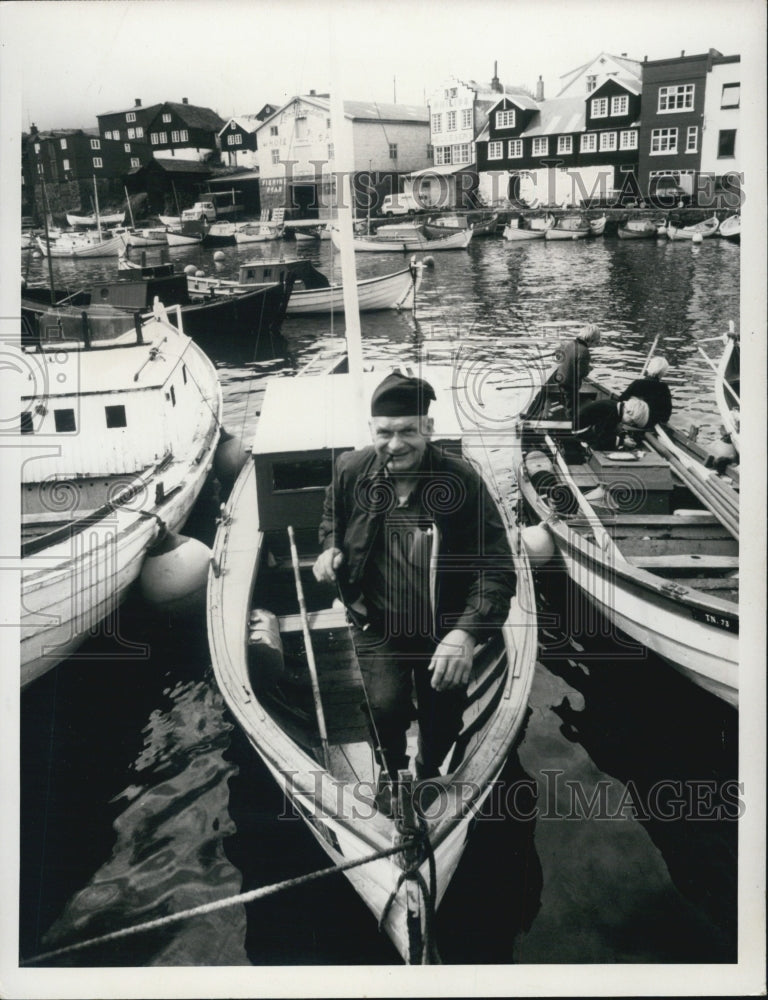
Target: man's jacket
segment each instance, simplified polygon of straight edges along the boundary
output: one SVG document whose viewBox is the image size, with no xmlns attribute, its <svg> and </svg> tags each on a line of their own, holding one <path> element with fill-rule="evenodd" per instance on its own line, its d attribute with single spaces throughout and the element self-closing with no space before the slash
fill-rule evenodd
<svg viewBox="0 0 768 1000">
<path fill-rule="evenodd" d="M 437 530 L 437 557 L 434 561 L 431 584 L 436 639 L 454 628 L 462 628 L 480 640 L 487 638 L 490 630 L 497 628 L 506 620 L 516 581 L 506 530 L 480 476 L 466 461 L 442 454 L 431 442 L 427 447 L 418 476 L 421 503 Z M 396 493 L 380 458 L 372 447 L 343 453 L 336 461 L 333 484 L 327 488 L 319 536 L 322 549 L 337 547 L 344 553 L 344 561 L 338 572 L 340 591 L 348 607 L 360 596 L 366 563 L 387 511 L 397 505 Z"/>
</svg>

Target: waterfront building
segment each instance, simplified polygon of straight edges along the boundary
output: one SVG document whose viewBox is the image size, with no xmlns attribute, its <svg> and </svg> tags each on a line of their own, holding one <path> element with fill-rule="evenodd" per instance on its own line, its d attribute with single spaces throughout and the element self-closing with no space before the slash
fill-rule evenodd
<svg viewBox="0 0 768 1000">
<path fill-rule="evenodd" d="M 258 113 L 234 116 L 228 120 L 218 134 L 218 141 L 222 154 L 222 159 L 226 158 L 227 165 L 251 170 L 257 168 L 258 162 L 256 154 L 257 148 L 256 131 L 261 123 L 277 111 L 277 106 L 270 104 L 266 104 Z"/>
<path fill-rule="evenodd" d="M 699 197 L 701 201 L 707 190 L 701 181 L 704 177 L 714 197 L 720 192 L 731 192 L 728 207 L 735 207 L 737 200 L 732 194 L 741 192 L 743 178 L 741 166 L 742 162 L 740 132 L 740 55 L 715 56 L 711 59 L 707 80 L 704 103 L 704 119 L 702 128 Z"/>
<path fill-rule="evenodd" d="M 157 104 L 143 106 L 140 98 L 135 98 L 133 106 L 121 110 L 106 112 L 96 116 L 98 124 L 98 134 L 102 140 L 116 140 L 126 142 L 148 142 L 148 126 L 161 106 Z"/>
<path fill-rule="evenodd" d="M 187 98 L 183 98 L 181 103 L 173 102 L 163 102 L 148 125 L 149 140 L 155 157 L 160 158 L 172 157 L 201 162 L 208 160 L 218 149 L 217 137 L 225 123 L 216 112 L 209 108 L 190 105 Z"/>
</svg>

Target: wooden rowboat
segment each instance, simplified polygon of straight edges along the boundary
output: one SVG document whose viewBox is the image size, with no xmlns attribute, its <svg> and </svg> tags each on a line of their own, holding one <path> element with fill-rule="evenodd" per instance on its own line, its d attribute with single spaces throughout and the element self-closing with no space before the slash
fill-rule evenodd
<svg viewBox="0 0 768 1000">
<path fill-rule="evenodd" d="M 395 820 L 377 808 L 373 798 L 378 775 L 363 716 L 357 708 L 364 695 L 344 612 L 334 607 L 334 589 L 315 583 L 310 568 L 317 552 L 316 532 L 333 456 L 353 444 L 354 384 L 349 374 L 307 374 L 268 383 L 250 460 L 234 486 L 215 540 L 208 594 L 209 641 L 216 679 L 229 708 L 263 761 L 329 857 L 339 866 L 387 851 L 400 842 Z M 429 941 L 432 917 L 460 860 L 474 816 L 489 793 L 525 717 L 537 650 L 532 576 L 517 534 L 509 530 L 519 584 L 504 628 L 477 652 L 462 730 L 437 782 L 440 807 L 425 809 L 422 848 L 429 850 L 406 865 L 402 856 L 384 857 L 344 872 L 405 959 L 412 963 L 431 960 Z M 327 759 L 307 695 L 311 678 L 302 651 L 307 641 L 302 625 L 286 526 L 293 526 L 327 737 Z M 449 371 L 423 373 L 437 389 L 435 441 L 460 442 Z M 270 681 L 270 669 L 279 645 L 306 697 L 285 697 Z M 366 373 L 365 392 L 369 395 L 384 373 Z"/>
<path fill-rule="evenodd" d="M 554 221 L 550 216 L 547 223 L 539 226 L 523 227 L 519 218 L 514 225 L 511 221 L 504 227 L 502 233 L 503 239 L 510 242 L 521 242 L 539 239 L 543 240 L 546 230 L 552 226 Z"/>
<path fill-rule="evenodd" d="M 666 228 L 666 232 L 669 239 L 674 241 L 685 240 L 694 240 L 710 238 L 716 234 L 719 226 L 719 221 L 716 216 L 712 217 L 703 221 L 687 227 L 677 227 L 668 223 Z"/>
<path fill-rule="evenodd" d="M 740 344 L 738 334 L 731 330 L 724 338 L 724 349 L 717 367 L 715 383 L 715 394 L 719 411 L 724 428 L 735 448 L 740 450 Z"/>
<path fill-rule="evenodd" d="M 740 215 L 736 214 L 727 218 L 719 225 L 718 235 L 727 240 L 738 243 L 740 242 Z"/>
<path fill-rule="evenodd" d="M 417 250 L 430 253 L 439 250 L 467 249 L 473 237 L 473 229 L 461 230 L 444 237 L 435 239 L 429 239 L 418 230 L 414 229 L 413 233 L 404 238 L 393 238 L 375 235 L 371 236 L 356 236 L 353 241 L 355 250 L 367 252 L 405 252 Z M 332 229 L 331 237 L 334 244 L 339 250 L 341 245 L 338 230 Z"/>
<path fill-rule="evenodd" d="M 607 221 L 607 217 L 604 215 L 598 218 L 588 220 L 590 235 L 595 237 L 603 235 L 604 233 Z"/>
<path fill-rule="evenodd" d="M 65 215 L 69 226 L 75 227 L 79 226 L 96 228 L 100 224 L 103 226 L 116 226 L 123 225 L 125 221 L 125 212 L 123 212 L 105 215 L 101 214 L 97 216 L 97 214 L 83 216 L 69 213 Z"/>
<path fill-rule="evenodd" d="M 617 232 L 619 238 L 624 240 L 649 239 L 657 237 L 658 226 L 652 220 L 645 218 L 629 218 L 623 225 L 619 226 Z"/>
<path fill-rule="evenodd" d="M 573 216 L 564 216 L 557 218 L 554 224 L 545 230 L 545 240 L 549 241 L 582 239 L 589 235 L 591 231 L 589 223 L 583 216 L 577 215 Z"/>
<path fill-rule="evenodd" d="M 388 309 L 412 309 L 423 278 L 423 264 L 412 262 L 410 266 L 394 273 L 357 281 L 359 310 L 372 311 Z M 343 307 L 343 285 L 313 288 L 302 288 L 299 274 L 287 305 L 287 315 L 318 314 L 327 314 L 341 311 Z"/>
</svg>

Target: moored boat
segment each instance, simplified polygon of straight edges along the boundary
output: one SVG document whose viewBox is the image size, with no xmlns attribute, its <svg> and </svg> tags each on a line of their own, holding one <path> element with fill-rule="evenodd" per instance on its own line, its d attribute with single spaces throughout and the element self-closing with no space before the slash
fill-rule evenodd
<svg viewBox="0 0 768 1000">
<path fill-rule="evenodd" d="M 512 242 L 519 242 L 537 239 L 544 239 L 545 231 L 554 224 L 554 219 L 551 215 L 539 220 L 526 220 L 522 217 L 509 221 L 502 231 L 503 239 Z"/>
<path fill-rule="evenodd" d="M 114 612 L 140 573 L 147 551 L 163 533 L 181 528 L 211 468 L 221 425 L 221 394 L 214 366 L 191 340 L 167 321 L 163 308 L 142 324 L 126 313 L 104 306 L 91 311 L 84 322 L 80 308 L 50 308 L 38 317 L 25 315 L 24 348 L 30 368 L 39 372 L 44 394 L 22 396 L 22 440 L 30 443 L 33 452 L 22 473 L 21 684 L 26 686 L 77 650 L 86 637 Z"/>
<path fill-rule="evenodd" d="M 736 214 L 728 217 L 719 224 L 718 235 L 729 241 L 739 243 L 740 241 L 740 215 Z"/>
<path fill-rule="evenodd" d="M 467 249 L 473 237 L 473 230 L 469 229 L 456 232 L 442 238 L 432 239 L 427 238 L 417 227 L 411 234 L 404 233 L 402 237 L 395 235 L 354 236 L 353 242 L 355 251 L 370 252 L 404 252 L 418 250 L 429 252 L 440 250 Z M 333 229 L 330 235 L 335 247 L 340 248 L 339 230 Z"/>
<path fill-rule="evenodd" d="M 565 215 L 555 219 L 554 224 L 545 229 L 545 240 L 549 241 L 568 240 L 574 240 L 586 238 L 590 233 L 590 225 L 583 215 Z"/>
<path fill-rule="evenodd" d="M 359 311 L 372 311 L 388 309 L 402 310 L 413 309 L 416 295 L 422 282 L 423 267 L 421 263 L 411 262 L 409 267 L 396 272 L 357 281 Z M 343 285 L 309 288 L 302 287 L 303 281 L 299 273 L 287 306 L 287 315 L 312 314 L 325 314 L 342 311 L 343 306 Z"/>
<path fill-rule="evenodd" d="M 607 216 L 603 215 L 603 216 L 593 219 L 588 220 L 590 235 L 595 237 L 602 236 L 604 233 L 607 221 Z"/>
<path fill-rule="evenodd" d="M 103 226 L 119 226 L 125 224 L 125 211 L 119 213 L 107 214 L 78 215 L 70 213 L 66 213 L 67 224 L 72 227 L 96 227 L 100 224 Z"/>
<path fill-rule="evenodd" d="M 54 239 L 36 238 L 37 245 L 43 255 L 55 258 L 85 258 L 118 256 L 125 251 L 127 239 L 127 231 L 116 232 L 107 230 L 96 232 L 90 231 L 79 233 L 63 233 Z"/>
<path fill-rule="evenodd" d="M 679 227 L 672 224 L 667 224 L 666 229 L 666 233 L 668 238 L 673 241 L 692 240 L 697 241 L 701 239 L 711 238 L 715 235 L 719 227 L 719 220 L 713 215 L 712 217 L 695 224 L 684 227 Z"/>
<path fill-rule="evenodd" d="M 617 233 L 619 238 L 625 240 L 650 239 L 655 238 L 658 234 L 658 226 L 652 220 L 645 218 L 634 218 L 630 217 L 623 224 L 618 226 Z"/>
<path fill-rule="evenodd" d="M 133 228 L 128 230 L 125 242 L 128 247 L 164 246 L 168 244 L 167 233 L 166 228 Z"/>
<path fill-rule="evenodd" d="M 738 334 L 733 329 L 723 336 L 724 348 L 716 370 L 715 393 L 718 408 L 724 428 L 734 447 L 740 451 L 740 342 Z"/>
<path fill-rule="evenodd" d="M 498 213 L 469 212 L 461 214 L 448 214 L 430 217 L 423 225 L 423 230 L 429 238 L 440 238 L 452 232 L 472 228 L 476 237 L 495 233 L 498 223 Z"/>
<path fill-rule="evenodd" d="M 234 239 L 237 244 L 242 244 L 266 242 L 276 240 L 282 237 L 283 233 L 283 226 L 269 223 L 254 223 L 238 227 L 234 233 Z"/>
</svg>

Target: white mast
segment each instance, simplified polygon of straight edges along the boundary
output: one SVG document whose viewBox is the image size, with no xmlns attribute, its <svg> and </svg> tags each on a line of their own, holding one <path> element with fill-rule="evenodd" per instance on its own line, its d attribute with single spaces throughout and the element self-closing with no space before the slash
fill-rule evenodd
<svg viewBox="0 0 768 1000">
<path fill-rule="evenodd" d="M 99 241 L 101 241 L 102 237 L 99 206 L 98 199 L 96 177 L 94 173 L 93 177 L 94 189 L 94 206 L 96 217 Z"/>
</svg>

